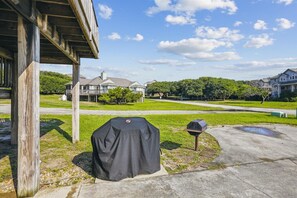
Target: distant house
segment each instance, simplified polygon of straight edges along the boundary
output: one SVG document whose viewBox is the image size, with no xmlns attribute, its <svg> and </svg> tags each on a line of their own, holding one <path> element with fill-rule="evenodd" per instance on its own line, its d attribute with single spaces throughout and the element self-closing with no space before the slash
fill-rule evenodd
<svg viewBox="0 0 297 198">
<path fill-rule="evenodd" d="M 290 91 L 292 92 L 297 91 L 297 69 L 287 69 L 286 71 L 277 75 L 272 77 L 259 80 L 257 82 L 259 86 L 260 87 L 267 88 L 271 90 L 271 96 L 275 98 L 278 98 L 283 91 Z"/>
<path fill-rule="evenodd" d="M 293 92 L 297 90 L 297 69 L 287 69 L 286 71 L 282 73 L 270 78 L 270 85 L 272 88 L 272 96 L 275 97 L 280 97 L 280 94 L 284 91 L 289 91 Z"/>
<path fill-rule="evenodd" d="M 135 93 L 142 93 L 144 98 L 145 88 L 145 87 L 139 83 L 135 81 L 131 81 L 127 79 L 111 77 L 107 77 L 107 73 L 103 72 L 100 74 L 102 75 L 92 79 L 80 78 L 80 96 L 81 100 L 96 101 L 97 103 L 98 96 L 99 96 L 104 93 L 108 93 L 108 90 L 113 89 L 117 87 L 128 88 L 131 90 Z M 69 101 L 71 99 L 71 95 L 72 83 L 68 83 L 66 86 L 66 95 Z"/>
</svg>

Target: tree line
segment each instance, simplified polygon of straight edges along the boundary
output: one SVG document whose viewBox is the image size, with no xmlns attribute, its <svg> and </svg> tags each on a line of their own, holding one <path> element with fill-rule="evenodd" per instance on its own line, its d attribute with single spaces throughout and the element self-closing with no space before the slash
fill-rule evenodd
<svg viewBox="0 0 297 198">
<path fill-rule="evenodd" d="M 40 93 L 43 94 L 64 94 L 66 89 L 66 84 L 70 82 L 71 82 L 71 77 L 67 75 L 58 73 L 57 72 L 41 71 L 40 74 Z"/>
<path fill-rule="evenodd" d="M 251 99 L 256 100 L 260 100 L 263 102 L 268 98 L 270 94 L 270 90 L 253 85 L 250 81 L 238 81 L 227 79 L 222 78 L 206 77 L 202 77 L 197 79 L 187 79 L 178 81 L 170 82 L 155 82 L 148 85 L 146 91 L 147 95 L 153 96 L 157 94 L 161 98 L 170 98 L 187 99 L 214 100 L 237 99 L 243 99 L 247 100 Z"/>
</svg>

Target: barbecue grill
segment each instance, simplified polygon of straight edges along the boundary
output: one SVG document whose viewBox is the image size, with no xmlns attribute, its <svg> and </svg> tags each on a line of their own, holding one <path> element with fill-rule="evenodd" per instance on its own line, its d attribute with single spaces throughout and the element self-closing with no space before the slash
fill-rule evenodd
<svg viewBox="0 0 297 198">
<path fill-rule="evenodd" d="M 199 135 L 207 129 L 207 125 L 205 121 L 201 119 L 197 119 L 192 121 L 187 125 L 187 130 L 190 135 L 195 136 L 195 151 L 197 151 L 198 145 L 198 139 Z"/>
</svg>

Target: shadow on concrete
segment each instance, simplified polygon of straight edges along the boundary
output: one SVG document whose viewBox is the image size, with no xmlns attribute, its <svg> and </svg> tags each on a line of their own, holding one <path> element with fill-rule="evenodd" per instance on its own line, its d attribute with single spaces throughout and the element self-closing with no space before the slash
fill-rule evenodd
<svg viewBox="0 0 297 198">
<path fill-rule="evenodd" d="M 73 158 L 72 163 L 79 167 L 83 170 L 89 175 L 93 177 L 95 176 L 92 173 L 92 152 L 84 152 L 82 153 L 81 153 L 77 155 Z"/>
<path fill-rule="evenodd" d="M 176 149 L 182 146 L 181 145 L 181 144 L 170 141 L 165 141 L 161 143 L 160 146 L 161 149 L 172 150 Z"/>
</svg>

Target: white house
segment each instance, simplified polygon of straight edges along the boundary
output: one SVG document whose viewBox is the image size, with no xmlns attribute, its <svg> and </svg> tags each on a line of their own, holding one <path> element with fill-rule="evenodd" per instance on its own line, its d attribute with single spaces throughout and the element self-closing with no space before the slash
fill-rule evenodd
<svg viewBox="0 0 297 198">
<path fill-rule="evenodd" d="M 104 93 L 108 93 L 108 90 L 113 89 L 117 87 L 128 88 L 134 92 L 135 93 L 142 93 L 144 98 L 145 91 L 145 87 L 139 83 L 135 81 L 131 81 L 127 79 L 111 77 L 107 77 L 107 74 L 103 71 L 100 76 L 97 77 L 92 79 L 80 78 L 80 95 L 81 99 L 86 99 L 89 101 L 97 101 L 98 96 Z M 71 96 L 72 83 L 68 83 L 66 86 L 66 93 L 68 100 L 69 98 L 70 100 Z"/>
<path fill-rule="evenodd" d="M 297 69 L 287 69 L 286 71 L 273 77 L 271 77 L 269 83 L 271 87 L 272 91 L 272 97 L 280 97 L 280 94 L 284 91 L 289 91 L 293 92 L 297 90 Z"/>
</svg>

